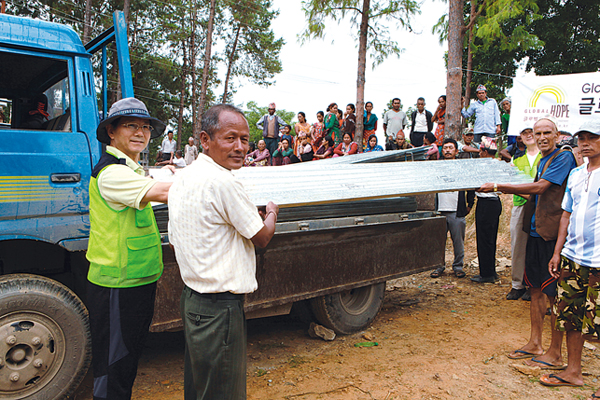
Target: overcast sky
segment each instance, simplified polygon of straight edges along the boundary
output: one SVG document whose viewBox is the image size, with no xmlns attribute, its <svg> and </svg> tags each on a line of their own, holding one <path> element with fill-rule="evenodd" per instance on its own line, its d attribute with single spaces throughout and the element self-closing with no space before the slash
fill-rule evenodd
<svg viewBox="0 0 600 400">
<path fill-rule="evenodd" d="M 280 52 L 284 71 L 275 77 L 276 83 L 267 88 L 238 81 L 242 85 L 234 96 L 234 103 L 239 104 L 255 101 L 262 107 L 274 101 L 278 108 L 296 112 L 305 111 L 309 123 L 315 122 L 317 110 L 324 111 L 330 102 L 336 102 L 344 110 L 347 103 L 356 103 L 357 53 L 357 42 L 352 38 L 349 20 L 329 23 L 324 40 L 312 40 L 301 47 L 297 37 L 306 27 L 305 16 L 301 9 L 301 0 L 274 0 L 274 7 L 280 9 L 280 16 L 274 20 L 272 27 L 277 37 L 283 37 L 286 43 Z M 440 45 L 437 36 L 431 33 L 432 27 L 447 10 L 447 4 L 441 1 L 425 0 L 421 7 L 422 13 L 411 20 L 414 33 L 389 25 L 392 36 L 405 50 L 399 59 L 393 56 L 374 69 L 370 68 L 373 60 L 367 59 L 365 101 L 373 101 L 374 111 L 379 118 L 391 98 L 400 97 L 405 111 L 421 96 L 426 99 L 426 108 L 433 112 L 436 108 L 439 95 L 445 94 L 446 80 L 446 71 L 443 58 L 447 44 Z M 378 125 L 378 137 L 384 137 L 381 121 Z"/>
</svg>

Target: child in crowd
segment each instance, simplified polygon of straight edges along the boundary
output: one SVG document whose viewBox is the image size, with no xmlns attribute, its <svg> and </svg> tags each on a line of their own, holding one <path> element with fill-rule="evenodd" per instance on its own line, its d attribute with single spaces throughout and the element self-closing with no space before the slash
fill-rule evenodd
<svg viewBox="0 0 600 400">
<path fill-rule="evenodd" d="M 291 157 L 293 154 L 293 149 L 289 145 L 290 141 L 286 138 L 282 138 L 279 144 L 278 148 L 273 154 L 273 165 L 279 166 L 280 165 L 287 165 L 291 163 Z"/>
<path fill-rule="evenodd" d="M 312 147 L 308 139 L 307 135 L 303 134 L 299 137 L 300 143 L 298 147 L 298 155 L 295 154 L 291 156 L 291 163 L 297 163 L 307 161 L 311 161 L 313 158 L 314 152 Z"/>
<path fill-rule="evenodd" d="M 172 162 L 176 167 L 182 168 L 186 166 L 187 165 L 182 155 L 182 151 L 181 150 L 177 150 L 175 154 L 175 157 Z"/>
<path fill-rule="evenodd" d="M 431 148 L 426 154 L 428 160 L 438 160 L 439 153 L 439 149 L 435 142 L 436 142 L 436 138 L 431 132 L 427 132 L 423 138 L 423 147 L 432 146 Z"/>
</svg>

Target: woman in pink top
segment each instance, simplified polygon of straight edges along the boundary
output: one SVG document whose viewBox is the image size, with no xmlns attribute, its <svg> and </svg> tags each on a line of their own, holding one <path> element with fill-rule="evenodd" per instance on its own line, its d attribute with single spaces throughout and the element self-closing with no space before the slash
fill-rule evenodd
<svg viewBox="0 0 600 400">
<path fill-rule="evenodd" d="M 310 134 L 312 145 L 317 147 L 320 146 L 324 133 L 324 114 L 322 110 L 317 113 L 317 122 L 312 125 L 310 130 Z"/>
<path fill-rule="evenodd" d="M 265 140 L 260 140 L 257 145 L 258 149 L 246 155 L 244 164 L 247 166 L 264 166 L 269 165 L 269 161 L 271 157 L 269 150 L 266 147 Z"/>
</svg>

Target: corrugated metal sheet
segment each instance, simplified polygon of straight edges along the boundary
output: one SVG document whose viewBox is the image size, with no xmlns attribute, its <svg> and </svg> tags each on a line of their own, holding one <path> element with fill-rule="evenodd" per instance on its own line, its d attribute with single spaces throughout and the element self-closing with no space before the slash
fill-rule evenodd
<svg viewBox="0 0 600 400">
<path fill-rule="evenodd" d="M 428 146 L 426 147 L 421 147 L 404 150 L 362 153 L 358 154 L 341 157 L 337 157 L 323 160 L 319 160 L 319 162 L 324 162 L 333 164 L 344 163 L 356 164 L 365 163 L 391 162 L 410 161 L 420 161 L 425 160 L 426 153 L 432 146 Z"/>
<path fill-rule="evenodd" d="M 449 191 L 476 189 L 486 182 L 507 183 L 525 183 L 533 180 L 507 163 L 492 159 L 468 159 L 460 160 L 411 162 L 359 163 L 329 163 L 324 160 L 278 167 L 246 167 L 233 172 L 242 181 L 252 201 L 258 206 L 265 205 L 268 201 L 272 201 L 282 207 L 291 207 L 310 204 L 319 204 L 354 200 L 383 198 Z M 386 157 L 388 152 L 378 152 L 382 157 Z"/>
</svg>

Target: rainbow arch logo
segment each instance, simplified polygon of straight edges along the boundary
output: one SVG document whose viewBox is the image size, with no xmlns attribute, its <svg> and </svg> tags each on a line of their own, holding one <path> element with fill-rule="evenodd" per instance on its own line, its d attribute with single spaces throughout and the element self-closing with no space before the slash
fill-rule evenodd
<svg viewBox="0 0 600 400">
<path fill-rule="evenodd" d="M 556 99 L 556 104 L 562 104 L 566 103 L 567 96 L 562 88 L 556 85 L 549 84 L 537 88 L 532 94 L 529 100 L 529 107 L 533 108 L 537 107 L 537 103 L 542 96 L 552 97 Z"/>
</svg>

